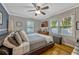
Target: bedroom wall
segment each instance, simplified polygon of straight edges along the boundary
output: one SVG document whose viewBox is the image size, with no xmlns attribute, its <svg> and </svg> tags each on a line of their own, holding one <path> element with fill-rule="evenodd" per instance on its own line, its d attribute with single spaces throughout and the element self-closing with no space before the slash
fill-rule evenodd
<svg viewBox="0 0 79 59">
<path fill-rule="evenodd" d="M 77 7 L 76 10 L 76 22 L 79 22 L 79 7 Z M 76 40 L 79 39 L 79 30 L 76 30 Z M 75 23 L 75 25 L 76 25 L 76 24 Z"/>
<path fill-rule="evenodd" d="M 26 31 L 26 22 L 29 21 L 34 21 L 35 25 L 35 32 L 37 32 L 39 30 L 40 26 L 39 27 L 40 21 L 38 20 L 30 19 L 17 16 L 11 15 L 9 15 L 9 25 L 10 23 L 9 28 L 9 32 L 14 31 L 20 30 L 21 29 L 25 29 Z M 21 22 L 22 24 L 22 26 L 18 27 L 20 26 L 16 26 L 16 22 Z"/>
<path fill-rule="evenodd" d="M 7 33 L 8 25 L 8 18 L 9 16 L 7 12 L 4 8 L 0 2 L 0 11 L 2 14 L 2 20 L 3 22 L 0 26 L 0 35 Z"/>
<path fill-rule="evenodd" d="M 72 15 L 74 16 L 74 18 L 73 18 L 73 30 L 72 31 L 73 31 L 73 35 L 72 36 L 62 35 L 63 39 L 62 41 L 64 44 L 67 44 L 67 45 L 73 46 L 74 48 L 77 39 L 76 39 L 76 32 L 75 31 L 76 31 L 76 26 L 75 23 L 76 23 L 76 20 L 75 17 L 76 17 L 76 12 L 75 11 L 76 9 L 72 9 L 57 15 L 53 16 L 48 19 L 49 20 L 49 32 L 50 32 L 50 35 L 53 35 L 53 33 L 51 32 L 50 23 L 52 20 L 57 20 L 60 21 L 63 20 L 63 18 Z M 78 11 L 79 12 L 79 11 Z M 49 19 L 50 19 L 50 20 Z"/>
</svg>

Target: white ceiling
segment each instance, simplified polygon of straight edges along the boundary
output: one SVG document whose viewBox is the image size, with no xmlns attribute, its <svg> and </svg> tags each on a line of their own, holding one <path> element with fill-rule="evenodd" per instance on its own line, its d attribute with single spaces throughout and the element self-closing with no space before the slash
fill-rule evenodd
<svg viewBox="0 0 79 59">
<path fill-rule="evenodd" d="M 38 5 L 42 6 L 40 7 L 49 6 L 49 9 L 43 11 L 47 14 L 45 15 L 40 14 L 36 16 L 35 17 L 35 12 L 28 12 L 28 10 L 35 9 L 33 5 L 30 3 L 4 3 L 4 5 L 10 14 L 19 16 L 29 18 L 37 19 L 38 20 L 42 20 L 54 15 L 55 15 L 62 12 L 63 11 L 67 11 L 65 10 L 71 9 L 71 8 L 79 5 L 78 3 L 39 3 Z"/>
</svg>

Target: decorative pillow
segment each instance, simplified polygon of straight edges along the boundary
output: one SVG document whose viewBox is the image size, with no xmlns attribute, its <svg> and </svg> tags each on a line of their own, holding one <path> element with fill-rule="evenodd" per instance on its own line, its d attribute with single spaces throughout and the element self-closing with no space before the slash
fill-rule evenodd
<svg viewBox="0 0 79 59">
<path fill-rule="evenodd" d="M 18 32 L 17 31 L 14 35 L 15 40 L 16 39 L 20 46 L 21 43 L 22 45 L 22 40 Z"/>
<path fill-rule="evenodd" d="M 24 42 L 28 41 L 28 37 L 25 31 L 23 30 L 22 30 L 17 33 L 19 33 L 21 37 L 23 42 Z"/>
<path fill-rule="evenodd" d="M 22 43 L 22 41 L 17 31 L 15 34 L 14 32 L 10 33 L 4 40 L 3 45 L 9 48 L 14 48 L 18 46 Z"/>
<path fill-rule="evenodd" d="M 16 46 L 16 47 L 20 45 L 17 41 L 17 40 L 12 37 L 8 37 L 8 41 L 12 44 Z"/>
<path fill-rule="evenodd" d="M 9 48 L 15 48 L 16 46 L 12 44 L 8 41 L 8 36 L 7 36 L 4 41 L 3 44 L 5 46 Z"/>
</svg>

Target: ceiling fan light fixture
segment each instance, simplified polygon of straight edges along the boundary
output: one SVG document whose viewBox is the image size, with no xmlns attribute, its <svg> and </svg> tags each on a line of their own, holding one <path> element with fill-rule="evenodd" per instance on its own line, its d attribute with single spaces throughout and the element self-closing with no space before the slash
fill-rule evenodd
<svg viewBox="0 0 79 59">
<path fill-rule="evenodd" d="M 34 11 L 38 14 L 41 14 L 40 11 L 41 10 Z"/>
</svg>

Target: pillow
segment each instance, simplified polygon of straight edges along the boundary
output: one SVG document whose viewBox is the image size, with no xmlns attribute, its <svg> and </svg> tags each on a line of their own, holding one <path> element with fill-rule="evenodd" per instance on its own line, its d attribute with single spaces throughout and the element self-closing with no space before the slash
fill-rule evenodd
<svg viewBox="0 0 79 59">
<path fill-rule="evenodd" d="M 7 35 L 6 39 L 7 38 L 14 35 L 15 32 L 12 32 L 8 35 Z"/>
<path fill-rule="evenodd" d="M 3 45 L 9 48 L 14 48 L 20 45 L 19 41 L 18 43 L 19 40 L 14 39 L 19 35 L 16 35 L 16 33 L 13 32 L 9 34 L 4 40 Z M 13 35 L 15 34 L 15 36 Z"/>
<path fill-rule="evenodd" d="M 9 48 L 15 48 L 16 46 L 12 44 L 8 41 L 8 37 L 12 36 L 11 35 L 10 33 L 4 40 L 3 45 Z"/>
<path fill-rule="evenodd" d="M 15 40 L 16 39 L 20 46 L 21 43 L 22 45 L 22 40 L 18 32 L 17 31 L 14 35 Z"/>
<path fill-rule="evenodd" d="M 12 37 L 8 37 L 8 41 L 12 44 L 16 46 L 16 47 L 20 45 L 17 41 L 17 40 Z"/>
<path fill-rule="evenodd" d="M 28 37 L 25 31 L 23 30 L 22 30 L 17 33 L 19 33 L 21 37 L 23 42 L 24 42 L 28 41 Z"/>
</svg>

